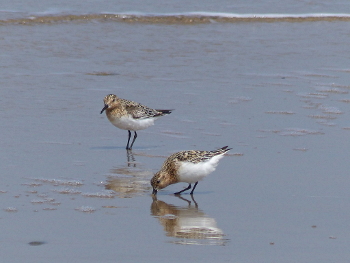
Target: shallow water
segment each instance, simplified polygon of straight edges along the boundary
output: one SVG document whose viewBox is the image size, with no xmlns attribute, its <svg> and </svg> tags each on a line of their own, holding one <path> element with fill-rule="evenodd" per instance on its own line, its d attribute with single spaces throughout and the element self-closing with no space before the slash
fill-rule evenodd
<svg viewBox="0 0 350 263">
<path fill-rule="evenodd" d="M 0 91 L 2 183 L 0 187 L 3 259 L 7 262 L 69 261 L 82 262 L 142 261 L 197 262 L 228 261 L 251 262 L 346 262 L 349 257 L 348 211 L 349 187 L 347 155 L 348 151 L 350 91 L 347 53 L 349 40 L 348 23 L 340 20 L 297 23 L 271 22 L 182 24 L 166 23 L 126 23 L 92 20 L 87 21 L 59 22 L 26 26 L 14 22 L 0 26 L 2 38 Z M 230 154 L 221 160 L 217 170 L 197 186 L 193 201 L 188 193 L 179 198 L 170 194 L 186 186 L 181 184 L 173 185 L 159 192 L 157 200 L 152 198 L 149 180 L 170 153 L 187 149 L 211 150 L 226 145 L 232 147 Z M 127 132 L 115 128 L 99 113 L 103 106 L 102 98 L 110 93 L 154 107 L 176 109 L 173 113 L 158 120 L 155 126 L 140 132 L 132 152 L 125 151 Z M 345 13 L 344 3 L 340 1 L 335 4 L 304 2 L 290 11 Z M 194 7 L 185 9 L 143 6 L 138 9 L 119 8 L 121 12 L 135 11 L 155 13 L 202 11 L 225 12 L 205 5 L 200 9 Z M 251 12 L 246 11 L 249 3 L 237 7 L 237 13 L 274 13 L 280 9 L 270 1 L 268 6 L 252 6 Z M 10 15 L 23 20 L 36 12 L 48 11 L 50 7 L 21 9 L 14 3 L 4 9 L 21 11 Z M 67 12 L 78 9 L 68 5 L 66 13 L 76 15 L 90 11 L 91 1 L 81 13 Z M 111 10 L 102 5 L 100 12 Z"/>
</svg>

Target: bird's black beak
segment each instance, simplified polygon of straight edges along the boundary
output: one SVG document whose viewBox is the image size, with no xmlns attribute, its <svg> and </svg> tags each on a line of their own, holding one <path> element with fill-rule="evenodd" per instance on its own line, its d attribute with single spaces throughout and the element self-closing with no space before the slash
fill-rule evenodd
<svg viewBox="0 0 350 263">
<path fill-rule="evenodd" d="M 154 187 L 153 190 L 152 194 L 155 195 L 157 194 L 157 191 Z"/>
<path fill-rule="evenodd" d="M 104 107 L 101 111 L 100 114 L 102 114 L 108 107 L 108 105 L 106 103 Z"/>
</svg>

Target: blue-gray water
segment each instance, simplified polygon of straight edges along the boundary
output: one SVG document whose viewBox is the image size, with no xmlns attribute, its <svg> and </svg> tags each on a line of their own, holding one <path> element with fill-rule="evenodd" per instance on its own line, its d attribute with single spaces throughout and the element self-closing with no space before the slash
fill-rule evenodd
<svg viewBox="0 0 350 263">
<path fill-rule="evenodd" d="M 326 2 L 294 1 L 257 3 L 253 1 L 234 4 L 224 1 L 218 4 L 192 2 L 187 4 L 168 1 L 161 4 L 151 1 L 135 5 L 125 2 L 116 7 L 106 2 L 71 2 L 57 4 L 35 1 L 25 6 L 19 2 L 9 1 L 2 6 L 0 33 L 1 58 L 0 62 L 1 174 L 0 195 L 2 199 L 0 213 L 2 258 L 4 262 L 126 262 L 347 262 L 349 257 L 349 200 L 348 151 L 350 95 L 348 47 L 350 31 L 349 21 L 244 22 L 178 23 L 152 23 L 90 20 L 56 21 L 40 24 L 20 25 L 29 17 L 111 13 L 165 14 L 187 12 L 225 12 L 241 14 L 350 14 L 347 1 Z M 188 193 L 181 199 L 170 194 L 186 185 L 180 184 L 173 185 L 159 192 L 157 200 L 152 199 L 149 180 L 171 153 L 188 149 L 210 150 L 227 145 L 234 149 L 222 159 L 216 171 L 198 184 L 193 201 Z M 125 151 L 127 133 L 112 126 L 104 115 L 98 114 L 103 106 L 102 98 L 110 93 L 154 107 L 176 109 L 173 113 L 158 120 L 154 126 L 140 132 L 131 155 Z M 7 23 L 10 18 L 17 21 Z"/>
</svg>

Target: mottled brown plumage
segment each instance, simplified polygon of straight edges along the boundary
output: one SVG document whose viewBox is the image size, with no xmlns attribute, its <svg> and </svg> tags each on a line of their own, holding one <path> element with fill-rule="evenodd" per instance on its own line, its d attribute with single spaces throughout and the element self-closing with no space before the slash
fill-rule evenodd
<svg viewBox="0 0 350 263">
<path fill-rule="evenodd" d="M 202 180 L 205 176 L 214 171 L 219 161 L 223 156 L 226 152 L 230 150 L 227 145 L 217 150 L 211 151 L 197 151 L 193 150 L 177 152 L 168 157 L 166 161 L 163 164 L 159 172 L 156 173 L 151 180 L 151 184 L 153 188 L 153 193 L 156 194 L 158 190 L 165 188 L 169 185 L 174 184 L 180 182 L 186 182 L 190 185 L 185 189 L 174 194 L 179 194 L 186 190 L 191 189 L 191 183 L 195 183 L 191 193 L 192 194 L 199 180 Z"/>
<path fill-rule="evenodd" d="M 145 129 L 154 124 L 154 121 L 158 118 L 167 114 L 170 114 L 172 110 L 160 110 L 152 109 L 139 103 L 132 101 L 122 99 L 113 94 L 108 94 L 104 99 L 104 107 L 101 111 L 101 115 L 106 110 L 106 115 L 110 122 L 115 126 L 121 129 L 128 130 L 129 137 L 128 138 L 128 142 L 126 148 L 131 149 L 137 137 L 136 131 L 139 130 Z M 129 143 L 131 135 L 130 131 L 134 131 L 134 137 L 130 147 L 129 148 Z"/>
</svg>

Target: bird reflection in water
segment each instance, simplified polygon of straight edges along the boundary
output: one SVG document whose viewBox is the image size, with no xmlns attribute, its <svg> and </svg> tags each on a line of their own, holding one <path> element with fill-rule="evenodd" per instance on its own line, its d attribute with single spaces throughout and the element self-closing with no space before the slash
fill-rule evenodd
<svg viewBox="0 0 350 263">
<path fill-rule="evenodd" d="M 136 167 L 136 163 L 137 164 L 135 160 L 135 158 L 133 154 L 131 149 L 128 149 L 126 150 L 127 154 L 127 166 L 130 167 Z"/>
<path fill-rule="evenodd" d="M 126 165 L 125 165 L 111 169 L 110 172 L 112 175 L 108 176 L 106 185 L 105 186 L 106 189 L 115 191 L 119 197 L 124 198 L 128 198 L 149 192 L 149 178 L 151 177 L 152 173 L 139 168 L 134 156 L 131 150 L 127 150 L 127 161 Z"/>
<path fill-rule="evenodd" d="M 179 196 L 176 197 L 187 202 L 187 206 L 176 206 L 157 199 L 157 196 L 152 196 L 153 200 L 151 207 L 151 215 L 157 217 L 159 221 L 163 226 L 167 236 L 177 238 L 170 242 L 175 244 L 198 245 L 224 245 L 228 242 L 223 231 L 218 227 L 215 219 L 210 217 L 200 210 L 197 203 L 191 195 L 192 201 Z"/>
</svg>

